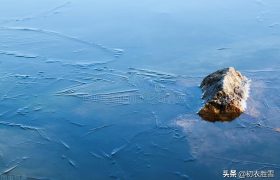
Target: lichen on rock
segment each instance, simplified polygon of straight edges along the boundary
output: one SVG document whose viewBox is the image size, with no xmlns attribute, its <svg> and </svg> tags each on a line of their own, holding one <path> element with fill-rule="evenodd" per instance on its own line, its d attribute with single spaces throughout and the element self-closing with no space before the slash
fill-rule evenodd
<svg viewBox="0 0 280 180">
<path fill-rule="evenodd" d="M 204 108 L 203 106 L 198 113 L 203 119 L 210 121 L 228 121 L 232 120 L 241 115 L 245 111 L 246 107 L 246 101 L 248 97 L 249 91 L 249 87 L 250 81 L 244 76 L 240 72 L 236 71 L 233 67 L 228 67 L 230 68 L 225 68 L 217 71 L 205 77 L 201 83 L 200 87 L 202 88 L 203 94 L 202 98 L 205 102 Z"/>
</svg>

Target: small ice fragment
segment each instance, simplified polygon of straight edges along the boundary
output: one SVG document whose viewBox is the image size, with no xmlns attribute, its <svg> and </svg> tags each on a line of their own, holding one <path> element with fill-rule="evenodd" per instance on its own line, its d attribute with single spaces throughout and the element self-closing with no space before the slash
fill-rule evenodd
<svg viewBox="0 0 280 180">
<path fill-rule="evenodd" d="M 119 147 L 113 149 L 111 153 L 111 156 L 115 155 L 117 153 L 126 147 L 126 143 L 125 145 L 123 145 Z"/>
<path fill-rule="evenodd" d="M 72 167 L 77 168 L 77 165 L 76 164 L 73 160 L 69 159 L 68 160 L 69 163 Z"/>
<path fill-rule="evenodd" d="M 66 143 L 64 141 L 60 140 L 61 143 L 66 149 L 70 149 L 70 146 Z"/>
<path fill-rule="evenodd" d="M 103 157 L 93 152 L 90 152 L 91 155 L 97 158 L 102 159 L 103 159 Z"/>
</svg>

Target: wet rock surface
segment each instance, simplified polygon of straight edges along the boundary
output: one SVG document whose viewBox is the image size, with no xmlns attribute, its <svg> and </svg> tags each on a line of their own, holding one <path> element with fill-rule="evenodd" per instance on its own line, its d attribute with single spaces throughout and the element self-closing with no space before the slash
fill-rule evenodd
<svg viewBox="0 0 280 180">
<path fill-rule="evenodd" d="M 200 87 L 202 88 L 203 94 L 202 98 L 205 102 L 204 108 L 203 106 L 198 113 L 203 119 L 210 121 L 228 121 L 232 120 L 241 115 L 245 111 L 246 105 L 246 101 L 248 97 L 249 89 L 249 80 L 239 72 L 232 67 L 228 67 L 230 68 L 225 68 L 217 71 L 205 77 L 201 83 Z"/>
</svg>

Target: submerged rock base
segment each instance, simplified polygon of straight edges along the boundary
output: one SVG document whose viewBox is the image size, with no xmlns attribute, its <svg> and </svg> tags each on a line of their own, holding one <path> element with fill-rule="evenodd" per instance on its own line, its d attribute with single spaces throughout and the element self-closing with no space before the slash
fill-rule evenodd
<svg viewBox="0 0 280 180">
<path fill-rule="evenodd" d="M 200 87 L 202 88 L 203 94 L 202 98 L 205 102 L 204 108 L 203 106 L 198 113 L 203 119 L 210 121 L 228 121 L 232 120 L 237 117 L 243 112 L 245 111 L 246 105 L 246 101 L 248 97 L 249 91 L 249 80 L 239 72 L 230 66 L 229 68 L 219 70 L 205 77 L 201 83 Z"/>
</svg>

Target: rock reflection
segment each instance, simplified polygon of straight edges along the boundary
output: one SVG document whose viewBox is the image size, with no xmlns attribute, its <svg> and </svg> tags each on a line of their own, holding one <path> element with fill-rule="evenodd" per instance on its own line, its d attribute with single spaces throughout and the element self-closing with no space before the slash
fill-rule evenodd
<svg viewBox="0 0 280 180">
<path fill-rule="evenodd" d="M 239 111 L 237 112 L 228 112 L 214 113 L 208 114 L 210 113 L 205 113 L 202 111 L 201 110 L 198 114 L 202 119 L 210 122 L 222 121 L 226 121 L 229 122 L 234 120 L 239 117 L 239 116 L 243 113 Z"/>
</svg>

